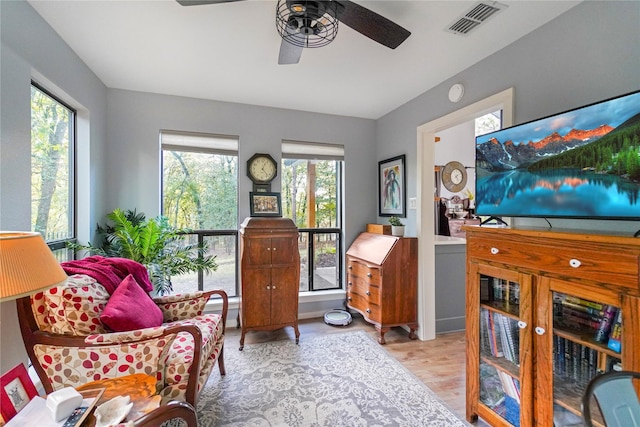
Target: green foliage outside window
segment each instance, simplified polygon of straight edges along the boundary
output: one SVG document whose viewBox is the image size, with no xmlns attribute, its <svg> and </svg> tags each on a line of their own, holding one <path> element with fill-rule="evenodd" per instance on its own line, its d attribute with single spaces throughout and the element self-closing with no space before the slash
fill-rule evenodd
<svg viewBox="0 0 640 427">
<path fill-rule="evenodd" d="M 31 229 L 41 233 L 46 241 L 62 240 L 72 238 L 74 233 L 72 221 L 73 209 L 72 205 L 73 183 L 71 167 L 72 151 L 73 122 L 74 112 L 33 85 L 31 91 Z"/>
<path fill-rule="evenodd" d="M 201 152 L 175 151 L 163 150 L 163 212 L 173 227 L 185 227 L 197 230 L 225 230 L 237 228 L 237 157 Z"/>
<path fill-rule="evenodd" d="M 338 169 L 338 161 L 330 160 L 322 160 L 316 161 L 285 159 L 282 166 L 282 202 L 283 216 L 291 218 L 299 228 L 327 228 L 338 227 L 338 205 L 337 201 Z M 315 221 L 310 224 L 309 199 L 311 190 L 315 195 L 315 202 L 313 208 L 315 212 Z M 315 180 L 309 178 L 315 176 Z"/>
</svg>

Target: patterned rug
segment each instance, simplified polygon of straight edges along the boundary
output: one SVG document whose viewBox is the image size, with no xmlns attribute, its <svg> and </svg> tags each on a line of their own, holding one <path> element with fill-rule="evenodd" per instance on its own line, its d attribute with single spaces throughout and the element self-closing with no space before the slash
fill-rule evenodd
<svg viewBox="0 0 640 427">
<path fill-rule="evenodd" d="M 225 352 L 226 376 L 221 378 L 217 369 L 212 373 L 200 397 L 198 408 L 199 426 L 273 427 L 280 426 L 312 427 L 405 426 L 409 427 L 432 426 L 469 426 L 454 414 L 420 381 L 363 331 L 327 335 L 301 340 L 299 345 L 287 340 L 245 346 L 243 352 L 227 345 Z"/>
</svg>

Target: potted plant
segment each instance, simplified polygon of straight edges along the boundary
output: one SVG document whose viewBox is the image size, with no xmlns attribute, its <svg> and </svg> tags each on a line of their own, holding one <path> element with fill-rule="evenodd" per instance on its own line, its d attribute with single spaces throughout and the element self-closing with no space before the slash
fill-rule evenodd
<svg viewBox="0 0 640 427">
<path fill-rule="evenodd" d="M 393 236 L 400 236 L 400 237 L 404 236 L 404 231 L 405 227 L 398 217 L 394 216 L 393 216 L 389 218 L 389 223 L 391 226 L 391 232 Z"/>
<path fill-rule="evenodd" d="M 170 225 L 167 218 L 163 216 L 147 220 L 144 214 L 129 210 L 125 212 L 118 208 L 106 216 L 111 223 L 97 226 L 97 234 L 104 237 L 100 246 L 74 244 L 68 245 L 74 250 L 86 250 L 94 254 L 110 257 L 118 257 L 131 259 L 142 264 L 147 268 L 150 279 L 159 295 L 169 294 L 173 290 L 171 282 L 171 276 L 193 272 L 201 270 L 206 273 L 215 271 L 218 267 L 214 256 L 206 255 L 207 245 L 201 246 L 187 242 L 183 234 L 190 230 L 176 228 Z"/>
</svg>

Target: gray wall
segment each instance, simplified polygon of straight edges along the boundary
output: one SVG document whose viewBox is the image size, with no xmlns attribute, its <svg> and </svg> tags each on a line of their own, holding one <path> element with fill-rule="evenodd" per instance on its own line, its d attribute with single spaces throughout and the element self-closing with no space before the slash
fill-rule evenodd
<svg viewBox="0 0 640 427">
<path fill-rule="evenodd" d="M 108 133 L 109 147 L 106 159 L 113 173 L 109 173 L 105 196 L 108 210 L 119 207 L 125 209 L 136 208 L 151 217 L 160 213 L 159 130 L 165 129 L 239 136 L 239 203 L 238 224 L 249 215 L 249 192 L 253 186 L 246 174 L 246 161 L 256 152 L 267 152 L 279 161 L 281 157 L 280 143 L 283 139 L 340 144 L 345 146 L 345 196 L 347 200 L 344 216 L 345 239 L 348 244 L 375 216 L 376 192 L 371 183 L 376 181 L 375 156 L 375 122 L 371 120 L 319 114 L 198 99 L 111 89 L 108 96 Z M 273 184 L 272 190 L 280 191 L 280 175 Z"/>
<path fill-rule="evenodd" d="M 248 214 L 247 194 L 251 186 L 244 169 L 246 161 L 255 151 L 266 151 L 279 159 L 279 143 L 282 138 L 344 144 L 346 152 L 346 247 L 366 224 L 377 219 L 377 161 L 407 153 L 408 197 L 416 197 L 416 127 L 512 86 L 516 89 L 515 122 L 519 123 L 640 88 L 640 46 L 638 35 L 639 2 L 585 2 L 536 31 L 376 121 L 107 89 L 25 1 L 0 1 L 1 52 L 0 171 L 0 229 L 27 230 L 30 225 L 29 149 L 30 143 L 29 80 L 35 77 L 79 110 L 78 180 L 79 236 L 81 240 L 90 239 L 96 223 L 103 221 L 106 213 L 116 207 L 136 207 L 149 215 L 159 213 L 158 131 L 163 128 L 238 135 L 240 139 L 240 219 Z M 13 303 L 3 303 L 0 330 L 0 372 L 4 372 L 23 359 Z M 459 81 L 467 87 L 464 99 L 458 105 L 447 101 L 448 88 Z M 415 235 L 416 211 L 409 210 L 407 235 Z"/>
<path fill-rule="evenodd" d="M 104 200 L 101 196 L 105 187 L 105 166 L 103 162 L 106 140 L 106 88 L 86 66 L 26 2 L 0 1 L 1 48 L 0 53 L 1 70 L 0 75 L 1 100 L 0 121 L 0 230 L 30 230 L 30 83 L 33 79 L 43 84 L 56 95 L 60 96 L 73 107 L 78 109 L 78 168 L 83 177 L 78 182 L 78 235 L 85 240 L 90 239 L 96 223 L 104 214 Z M 0 374 L 26 359 L 18 328 L 15 305 L 12 301 L 0 304 L 1 317 L 0 332 Z"/>
<path fill-rule="evenodd" d="M 521 123 L 640 89 L 640 1 L 624 1 L 604 2 L 586 1 L 533 32 L 423 94 L 378 120 L 376 129 L 377 155 L 378 161 L 402 153 L 407 153 L 408 197 L 416 197 L 417 158 L 416 127 L 448 114 L 511 87 L 515 87 L 515 124 Z M 637 230 L 640 226 L 638 222 L 554 221 L 554 227 L 575 227 L 589 229 L 608 229 Z M 455 104 L 448 101 L 448 90 L 455 83 L 465 84 L 465 94 L 463 100 Z M 415 235 L 415 211 L 408 210 L 408 235 Z"/>
</svg>

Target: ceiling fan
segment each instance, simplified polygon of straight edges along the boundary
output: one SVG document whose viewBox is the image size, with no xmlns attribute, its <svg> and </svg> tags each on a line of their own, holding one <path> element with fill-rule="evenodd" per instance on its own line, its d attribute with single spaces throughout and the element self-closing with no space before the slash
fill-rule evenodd
<svg viewBox="0 0 640 427">
<path fill-rule="evenodd" d="M 393 49 L 397 47 L 407 39 L 411 33 L 404 28 L 384 17 L 349 0 L 278 0 L 276 15 L 276 26 L 282 39 L 279 55 L 278 64 L 298 64 L 303 48 L 321 47 L 329 44 L 337 34 L 339 21 L 358 32 L 383 45 Z M 240 1 L 244 0 L 175 0 L 180 4 L 184 6 L 205 5 Z"/>
</svg>

